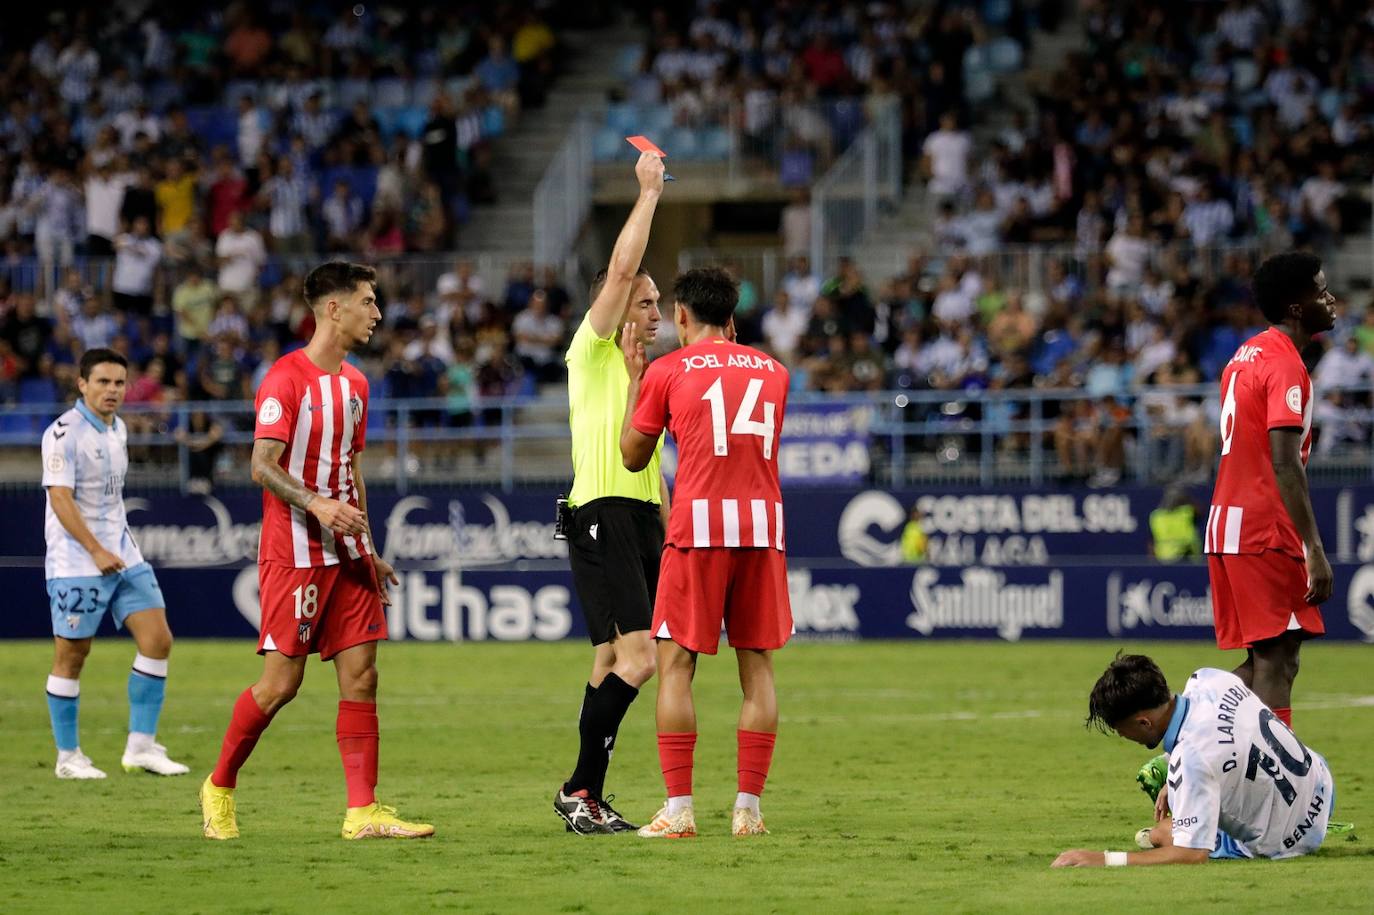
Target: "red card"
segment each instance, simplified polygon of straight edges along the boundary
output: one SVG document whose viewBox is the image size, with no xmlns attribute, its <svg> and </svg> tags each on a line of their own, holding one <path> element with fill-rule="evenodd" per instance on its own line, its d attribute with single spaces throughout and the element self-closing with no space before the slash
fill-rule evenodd
<svg viewBox="0 0 1374 915">
<path fill-rule="evenodd" d="M 666 153 L 646 137 L 641 135 L 627 137 L 626 139 L 634 148 L 643 153 L 649 153 L 666 158 Z"/>
</svg>

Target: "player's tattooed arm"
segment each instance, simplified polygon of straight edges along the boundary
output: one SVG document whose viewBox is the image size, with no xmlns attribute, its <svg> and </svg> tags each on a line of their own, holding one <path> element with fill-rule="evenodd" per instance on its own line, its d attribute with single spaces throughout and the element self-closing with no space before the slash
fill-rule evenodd
<svg viewBox="0 0 1374 915">
<path fill-rule="evenodd" d="M 1306 602 L 1315 606 L 1330 598 L 1333 588 L 1333 572 L 1325 553 L 1311 504 L 1308 483 L 1301 457 L 1302 429 L 1297 427 L 1271 429 L 1269 433 L 1271 450 L 1271 459 L 1280 496 L 1287 512 L 1305 548 L 1308 579 L 1308 588 L 1305 598 Z"/>
<path fill-rule="evenodd" d="M 320 496 L 306 488 L 302 481 L 292 476 L 280 466 L 280 458 L 285 449 L 285 443 L 274 439 L 256 439 L 251 460 L 251 476 L 254 481 L 286 503 L 314 515 L 322 525 L 335 532 L 350 535 L 362 534 L 366 529 L 366 519 L 362 510 L 341 501 Z"/>
</svg>

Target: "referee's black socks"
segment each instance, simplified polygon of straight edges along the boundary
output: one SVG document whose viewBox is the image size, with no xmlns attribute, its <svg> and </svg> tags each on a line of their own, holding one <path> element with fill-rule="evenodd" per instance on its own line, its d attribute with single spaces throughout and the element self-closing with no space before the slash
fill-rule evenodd
<svg viewBox="0 0 1374 915">
<path fill-rule="evenodd" d="M 579 724 L 580 748 L 577 765 L 565 788 L 570 793 L 586 788 L 593 797 L 602 797 L 606 774 L 620 724 L 639 691 L 612 672 L 606 676 L 599 687 L 594 689 L 588 684 Z"/>
</svg>

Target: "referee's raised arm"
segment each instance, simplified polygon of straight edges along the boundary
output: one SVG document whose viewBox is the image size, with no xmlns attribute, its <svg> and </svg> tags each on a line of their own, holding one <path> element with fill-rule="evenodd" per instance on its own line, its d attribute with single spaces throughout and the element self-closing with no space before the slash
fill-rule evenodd
<svg viewBox="0 0 1374 915">
<path fill-rule="evenodd" d="M 568 829 L 579 834 L 609 834 L 637 829 L 606 802 L 605 780 L 620 725 L 637 694 L 656 671 L 654 642 L 650 632 L 665 530 L 661 517 L 665 489 L 661 475 L 661 440 L 655 442 L 649 461 L 639 472 L 629 471 L 622 462 L 619 441 L 629 393 L 627 365 L 621 348 L 620 327 L 626 327 L 642 349 L 653 345 L 662 318 L 657 285 L 641 265 L 665 177 L 661 157 L 642 153 L 635 166 L 639 196 L 618 236 L 606 270 L 598 272 L 590 291 L 591 305 L 568 346 L 569 423 L 574 478 L 561 516 L 566 534 L 570 567 L 593 651 L 590 674 L 581 689 L 583 703 L 578 728 L 579 751 L 573 773 L 555 792 L 553 807 Z"/>
<path fill-rule="evenodd" d="M 641 153 L 635 169 L 640 188 L 637 200 L 615 243 L 607 270 L 606 280 L 589 309 L 588 320 L 597 336 L 604 339 L 616 332 L 647 245 L 652 221 L 664 184 L 665 169 L 661 158 L 651 153 Z"/>
</svg>

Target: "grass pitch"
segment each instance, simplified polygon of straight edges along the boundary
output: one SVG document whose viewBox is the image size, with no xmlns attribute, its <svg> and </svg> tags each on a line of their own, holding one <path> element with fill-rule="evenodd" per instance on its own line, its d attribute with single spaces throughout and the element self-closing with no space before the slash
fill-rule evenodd
<svg viewBox="0 0 1374 915">
<path fill-rule="evenodd" d="M 57 782 L 42 687 L 51 657 L 47 643 L 0 643 L 0 800 L 7 826 L 0 835 L 0 910 L 140 912 L 413 910 L 661 912 L 671 910 L 830 911 L 1213 911 L 1225 908 L 1276 912 L 1365 910 L 1374 891 L 1374 670 L 1370 647 L 1314 644 L 1305 649 L 1294 717 L 1299 735 L 1328 758 L 1338 778 L 1338 818 L 1358 823 L 1357 838 L 1333 837 L 1317 856 L 1286 862 L 1216 862 L 1195 868 L 1051 871 L 1048 863 L 1065 847 L 1126 849 L 1151 810 L 1131 778 L 1148 754 L 1136 745 L 1083 730 L 1086 693 L 1118 646 L 1099 643 L 874 643 L 793 645 L 777 656 L 783 724 L 763 809 L 773 835 L 749 842 L 730 838 L 737 689 L 732 655 L 702 659 L 698 677 L 700 731 L 694 788 L 700 839 L 650 842 L 630 836 L 582 838 L 566 834 L 550 807 L 552 794 L 575 760 L 575 724 L 589 651 L 584 645 L 385 645 L 381 654 L 381 800 L 438 826 L 432 841 L 345 843 L 338 837 L 345 797 L 333 729 L 336 695 L 332 666 L 311 663 L 301 695 L 275 721 L 239 778 L 240 842 L 214 843 L 201 838 L 196 791 L 215 758 L 232 701 L 260 668 L 249 643 L 180 642 L 174 652 L 161 740 L 194 774 L 171 780 L 119 770 L 127 712 L 124 690 L 132 644 L 105 637 L 96 643 L 82 681 L 82 747 L 111 777 L 95 783 Z M 651 686 L 623 727 L 609 782 L 619 809 L 638 822 L 652 815 L 663 794 L 653 736 Z M 1154 656 L 1178 686 L 1195 667 L 1235 663 L 1204 644 L 1134 644 Z"/>
</svg>

